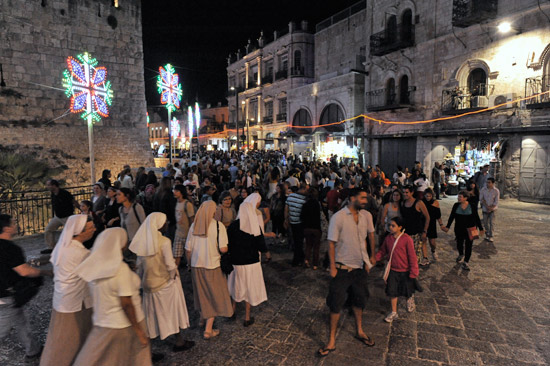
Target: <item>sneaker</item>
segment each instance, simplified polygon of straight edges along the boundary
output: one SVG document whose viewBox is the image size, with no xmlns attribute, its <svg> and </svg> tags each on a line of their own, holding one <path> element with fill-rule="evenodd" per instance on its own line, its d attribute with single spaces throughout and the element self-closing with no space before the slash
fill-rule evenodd
<svg viewBox="0 0 550 366">
<path fill-rule="evenodd" d="M 411 297 L 407 299 L 407 310 L 409 313 L 414 312 L 416 307 L 415 304 L 414 298 L 412 295 Z"/>
<path fill-rule="evenodd" d="M 426 266 L 430 264 L 430 262 L 428 258 L 426 257 L 425 257 L 420 261 L 419 265 L 422 266 Z"/>
<path fill-rule="evenodd" d="M 390 323 L 394 320 L 398 318 L 398 313 L 396 312 L 392 312 L 384 318 L 385 322 Z"/>
<path fill-rule="evenodd" d="M 459 263 L 463 260 L 464 256 L 463 255 L 459 255 L 456 259 L 456 262 Z"/>
<path fill-rule="evenodd" d="M 470 270 L 470 268 L 467 262 L 463 262 L 462 265 L 462 269 L 468 271 Z"/>
<path fill-rule="evenodd" d="M 437 254 L 434 250 L 434 252 L 432 252 L 432 255 L 433 261 L 438 261 L 438 259 L 439 259 Z"/>
<path fill-rule="evenodd" d="M 487 241 L 491 242 L 495 242 L 494 241 L 493 237 L 489 237 L 488 236 Z"/>
</svg>

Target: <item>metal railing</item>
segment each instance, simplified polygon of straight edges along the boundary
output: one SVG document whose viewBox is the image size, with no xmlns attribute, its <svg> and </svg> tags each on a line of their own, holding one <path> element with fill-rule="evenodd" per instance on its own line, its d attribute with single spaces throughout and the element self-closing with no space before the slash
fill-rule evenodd
<svg viewBox="0 0 550 366">
<path fill-rule="evenodd" d="M 282 69 L 284 70 L 280 70 L 275 73 L 275 80 L 277 80 L 284 79 L 288 77 L 288 69 Z"/>
<path fill-rule="evenodd" d="M 405 90 L 401 91 L 399 87 L 390 89 L 386 88 L 370 91 L 366 93 L 367 99 L 367 110 L 372 111 L 377 111 L 395 109 L 410 106 L 413 104 L 414 97 L 414 93 L 416 90 L 416 86 L 410 86 Z"/>
<path fill-rule="evenodd" d="M 537 96 L 526 100 L 526 104 L 527 108 L 547 107 L 550 106 L 550 95 L 548 94 L 536 95 L 547 91 L 550 90 L 550 75 L 541 75 L 536 77 L 531 78 L 527 78 L 525 82 L 525 98 L 537 95 Z"/>
<path fill-rule="evenodd" d="M 349 17 L 354 14 L 366 9 L 366 0 L 361 1 L 356 3 L 336 14 L 322 21 L 316 25 L 316 33 L 331 26 L 336 23 Z"/>
<path fill-rule="evenodd" d="M 453 0 L 453 9 L 452 22 L 453 26 L 465 28 L 471 25 L 479 23 L 483 21 L 496 18 L 498 10 L 498 0 Z"/>
<path fill-rule="evenodd" d="M 373 56 L 381 56 L 397 50 L 413 46 L 415 41 L 415 28 L 413 24 L 399 24 L 393 29 L 388 28 L 383 31 L 371 35 L 370 40 L 370 51 Z"/>
<path fill-rule="evenodd" d="M 442 95 L 442 104 L 441 108 L 443 113 L 450 114 L 455 114 L 455 113 L 467 110 L 487 108 L 489 105 L 489 96 L 493 94 L 494 85 L 488 84 L 480 84 L 475 88 L 471 89 L 468 87 L 459 87 L 443 90 Z"/>
<path fill-rule="evenodd" d="M 278 122 L 282 121 L 286 121 L 287 115 L 286 113 L 281 113 L 276 115 L 276 121 Z"/>
<path fill-rule="evenodd" d="M 264 116 L 263 121 L 264 124 L 271 124 L 273 121 L 273 116 L 271 115 L 267 116 Z"/>
<path fill-rule="evenodd" d="M 290 75 L 293 76 L 304 76 L 305 74 L 305 72 L 304 67 L 294 67 L 290 69 Z"/>
<path fill-rule="evenodd" d="M 273 81 L 273 73 L 269 73 L 269 74 L 264 75 L 261 80 L 262 80 L 262 84 L 272 83 Z"/>
<path fill-rule="evenodd" d="M 247 89 L 256 88 L 257 86 L 257 81 L 255 79 L 251 80 L 249 78 L 248 82 Z"/>
<path fill-rule="evenodd" d="M 50 191 L 27 191 L 25 192 L 12 192 L 8 194 L 4 194 L 4 197 L 0 198 L 0 213 L 8 214 L 17 221 L 18 235 L 22 236 L 36 234 L 43 232 L 49 221 L 53 216 L 51 197 Z M 81 186 L 77 187 L 69 187 L 64 189 L 70 192 L 77 201 L 86 200 L 90 200 L 92 196 L 92 191 L 91 186 Z"/>
</svg>

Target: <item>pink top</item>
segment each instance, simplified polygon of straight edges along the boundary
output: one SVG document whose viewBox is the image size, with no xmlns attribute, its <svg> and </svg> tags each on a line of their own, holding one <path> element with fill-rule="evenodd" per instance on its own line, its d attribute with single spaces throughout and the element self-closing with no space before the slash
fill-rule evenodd
<svg viewBox="0 0 550 366">
<path fill-rule="evenodd" d="M 393 253 L 390 269 L 397 272 L 405 272 L 409 271 L 409 278 L 416 278 L 419 273 L 418 263 L 412 238 L 405 233 L 401 237 Z M 379 261 L 385 257 L 389 258 L 391 252 L 395 242 L 394 236 L 390 234 L 386 236 L 384 242 L 375 256 L 376 260 Z"/>
</svg>

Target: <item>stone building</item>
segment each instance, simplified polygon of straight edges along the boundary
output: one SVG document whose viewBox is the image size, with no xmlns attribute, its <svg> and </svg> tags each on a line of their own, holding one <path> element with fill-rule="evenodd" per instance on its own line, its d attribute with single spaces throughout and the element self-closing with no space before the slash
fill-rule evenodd
<svg viewBox="0 0 550 366">
<path fill-rule="evenodd" d="M 285 136 L 280 133 L 287 130 L 288 120 L 287 91 L 308 84 L 312 82 L 314 73 L 313 34 L 309 31 L 307 22 L 303 21 L 299 24 L 290 23 L 287 29 L 274 32 L 273 39 L 268 39 L 262 34 L 256 43 L 249 41 L 242 55 L 239 49 L 236 54 L 229 57 L 227 70 L 229 91 L 228 100 L 230 120 L 229 131 L 229 139 L 232 148 L 236 148 L 237 142 L 237 137 L 241 137 L 241 142 L 245 145 L 250 142 L 250 148 L 288 148 Z M 236 121 L 239 121 L 237 131 Z"/>
<path fill-rule="evenodd" d="M 467 178 L 483 163 L 490 163 L 492 171 L 504 196 L 513 196 L 527 201 L 550 202 L 550 131 L 547 116 L 550 98 L 545 94 L 521 101 L 517 99 L 548 92 L 548 73 L 550 42 L 550 5 L 534 0 L 486 0 L 398 1 L 376 0 L 369 3 L 367 10 L 367 23 L 370 30 L 366 67 L 369 76 L 366 81 L 366 114 L 380 120 L 395 121 L 423 121 L 440 118 L 450 118 L 422 124 L 391 124 L 365 122 L 365 151 L 371 163 L 380 163 L 387 172 L 393 173 L 397 164 L 409 166 L 416 160 L 423 162 L 429 172 L 435 161 L 448 161 L 456 165 L 460 173 Z"/>
<path fill-rule="evenodd" d="M 94 136 L 96 175 L 103 169 L 108 168 L 118 172 L 124 164 L 152 166 L 152 157 L 147 139 L 146 106 L 144 87 L 141 9 L 140 0 L 123 0 L 114 2 L 109 0 L 86 1 L 82 0 L 45 0 L 41 1 L 3 0 L 0 5 L 0 62 L 3 71 L 0 89 L 0 144 L 3 150 L 9 150 L 47 160 L 51 166 L 67 165 L 68 169 L 62 174 L 72 186 L 90 182 L 87 129 L 86 122 L 77 114 L 68 113 L 70 103 L 62 87 L 63 70 L 67 68 L 66 57 L 88 52 L 98 61 L 99 65 L 107 67 L 107 78 L 111 81 L 114 97 L 108 118 L 104 118 L 94 126 Z"/>
<path fill-rule="evenodd" d="M 357 158 L 362 157 L 362 145 L 363 119 L 359 118 L 340 124 L 335 123 L 361 115 L 364 111 L 364 93 L 366 73 L 364 67 L 367 38 L 367 20 L 366 1 L 361 1 L 352 6 L 319 23 L 316 27 L 314 38 L 315 77 L 313 82 L 304 86 L 292 88 L 288 92 L 288 109 L 294 133 L 292 152 L 297 154 L 307 149 L 314 151 L 317 157 L 326 160 L 332 155 Z M 329 125 L 312 129 L 302 128 L 306 126 L 317 126 Z"/>
</svg>

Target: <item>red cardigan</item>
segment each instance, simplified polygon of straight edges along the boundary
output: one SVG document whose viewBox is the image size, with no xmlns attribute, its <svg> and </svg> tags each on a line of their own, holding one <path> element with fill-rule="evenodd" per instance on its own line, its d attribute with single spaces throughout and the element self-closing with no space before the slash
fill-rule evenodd
<svg viewBox="0 0 550 366">
<path fill-rule="evenodd" d="M 391 270 L 398 272 L 405 272 L 409 271 L 409 278 L 416 278 L 419 273 L 418 260 L 414 248 L 414 244 L 412 238 L 405 233 L 401 237 L 393 253 L 391 266 Z M 375 256 L 376 260 L 379 261 L 386 257 L 389 259 L 390 254 L 395 242 L 395 238 L 392 234 L 386 235 L 386 237 L 381 247 Z"/>
</svg>

